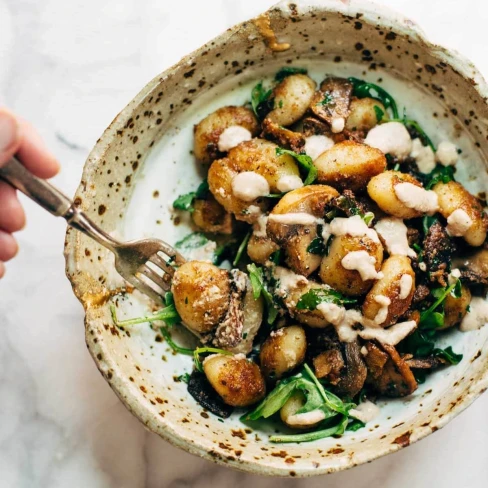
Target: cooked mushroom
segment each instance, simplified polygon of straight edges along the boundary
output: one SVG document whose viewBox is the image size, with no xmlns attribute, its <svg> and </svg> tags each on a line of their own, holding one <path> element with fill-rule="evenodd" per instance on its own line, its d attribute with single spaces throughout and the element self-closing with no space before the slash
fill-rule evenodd
<svg viewBox="0 0 488 488">
<path fill-rule="evenodd" d="M 438 222 L 434 222 L 429 229 L 423 243 L 424 249 L 423 257 L 429 272 L 431 281 L 436 281 L 442 286 L 446 286 L 446 282 L 449 266 L 453 251 L 453 246 L 451 240 L 444 227 Z"/>
<path fill-rule="evenodd" d="M 470 284 L 488 286 L 488 249 L 482 249 L 465 258 L 459 258 L 453 261 L 453 268 L 456 267 L 460 269 L 462 282 L 464 281 Z"/>
</svg>

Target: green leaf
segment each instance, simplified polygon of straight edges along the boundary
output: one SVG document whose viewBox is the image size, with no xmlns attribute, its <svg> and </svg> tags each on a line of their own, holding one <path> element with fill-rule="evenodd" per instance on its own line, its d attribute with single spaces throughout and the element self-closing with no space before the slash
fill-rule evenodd
<svg viewBox="0 0 488 488">
<path fill-rule="evenodd" d="M 183 374 L 178 376 L 177 379 L 180 383 L 181 382 L 188 384 L 188 383 L 190 379 L 190 374 L 186 373 Z"/>
<path fill-rule="evenodd" d="M 424 216 L 422 219 L 422 225 L 424 236 L 426 236 L 427 235 L 430 228 L 434 223 L 438 221 L 439 220 L 435 217 L 431 216 Z"/>
<path fill-rule="evenodd" d="M 284 154 L 287 154 L 295 158 L 295 159 L 299 165 L 307 174 L 306 178 L 304 182 L 304 186 L 312 184 L 316 179 L 318 174 L 318 170 L 314 165 L 311 157 L 305 154 L 299 154 L 293 151 L 285 149 L 278 147 L 276 150 L 276 155 L 280 156 Z"/>
<path fill-rule="evenodd" d="M 430 146 L 434 153 L 436 151 L 435 147 L 431 139 L 421 127 L 417 121 L 411 119 L 407 119 L 405 114 L 403 119 L 398 121 L 403 123 L 407 128 L 412 129 L 417 133 L 421 141 L 424 146 L 426 145 Z"/>
<path fill-rule="evenodd" d="M 357 299 L 344 296 L 339 292 L 331 288 L 327 288 L 323 288 L 311 289 L 300 297 L 296 307 L 299 310 L 316 310 L 317 306 L 322 303 L 333 303 L 337 305 L 352 304 L 357 303 Z"/>
<path fill-rule="evenodd" d="M 326 254 L 326 245 L 323 240 L 321 236 L 316 236 L 312 241 L 307 248 L 307 252 L 311 253 L 311 254 L 323 256 Z"/>
<path fill-rule="evenodd" d="M 288 67 L 283 67 L 276 73 L 275 78 L 276 81 L 279 82 L 283 81 L 286 77 L 295 74 L 307 74 L 307 69 L 303 68 L 287 66 Z"/>
<path fill-rule="evenodd" d="M 250 238 L 252 234 L 252 231 L 249 231 L 244 238 L 241 243 L 237 251 L 235 258 L 233 262 L 233 266 L 237 266 L 241 258 L 243 253 L 246 248 Z"/>
<path fill-rule="evenodd" d="M 204 199 L 208 198 L 210 192 L 209 187 L 208 180 L 205 178 L 200 184 L 197 189 L 195 193 L 196 198 L 200 199 Z"/>
<path fill-rule="evenodd" d="M 274 301 L 273 296 L 269 291 L 265 282 L 263 269 L 252 263 L 247 268 L 253 291 L 253 296 L 256 301 L 262 294 L 265 300 L 267 308 L 267 320 L 268 324 L 273 324 L 279 314 Z"/>
<path fill-rule="evenodd" d="M 378 123 L 381 123 L 385 114 L 384 112 L 379 106 L 375 105 L 374 104 L 373 108 L 375 112 L 376 118 Z"/>
<path fill-rule="evenodd" d="M 199 232 L 195 232 L 186 236 L 175 244 L 175 247 L 180 250 L 190 250 L 205 246 L 209 241 L 209 240 L 203 233 Z"/>
<path fill-rule="evenodd" d="M 455 181 L 454 177 L 454 173 L 455 169 L 453 166 L 449 166 L 445 167 L 439 164 L 434 168 L 434 169 L 426 178 L 427 182 L 425 188 L 428 190 L 435 186 L 438 182 L 447 183 L 450 181 Z"/>
<path fill-rule="evenodd" d="M 176 344 L 172 339 L 172 337 L 167 327 L 161 327 L 160 330 L 166 342 L 171 348 L 171 349 L 177 353 L 187 355 L 193 356 L 194 352 L 194 350 L 189 348 L 182 347 Z"/>
<path fill-rule="evenodd" d="M 266 90 L 263 86 L 263 82 L 259 82 L 252 90 L 251 95 L 251 104 L 254 112 L 260 120 L 262 115 L 260 107 L 265 102 L 267 102 L 270 97 L 272 93 L 272 89 Z"/>
<path fill-rule="evenodd" d="M 196 369 L 201 372 L 204 372 L 203 367 L 200 356 L 207 356 L 211 354 L 233 355 L 232 352 L 217 348 L 213 347 L 199 347 L 194 350 L 192 350 L 192 354 L 194 359 L 194 364 Z"/>
<path fill-rule="evenodd" d="M 431 293 L 437 300 L 425 311 L 421 312 L 419 324 L 419 328 L 434 329 L 438 329 L 444 325 L 444 310 L 437 310 L 443 303 L 448 295 L 455 290 L 456 286 L 460 287 L 461 286 L 456 284 L 461 280 L 456 280 L 456 282 L 445 288 L 438 288 L 431 291 Z"/>
<path fill-rule="evenodd" d="M 353 432 L 365 427 L 366 424 L 363 422 L 359 420 L 354 418 L 350 418 L 350 423 L 347 425 L 346 430 L 349 431 L 353 431 Z"/>
<path fill-rule="evenodd" d="M 359 98 L 369 97 L 378 100 L 383 104 L 386 109 L 390 108 L 394 118 L 398 118 L 399 116 L 396 103 L 393 97 L 385 90 L 381 87 L 373 83 L 371 83 L 352 77 L 347 78 L 353 85 L 353 95 Z"/>
<path fill-rule="evenodd" d="M 448 346 L 448 347 L 444 349 L 436 348 L 432 351 L 433 355 L 445 359 L 449 364 L 453 365 L 457 365 L 463 358 L 463 354 L 458 354 L 453 351 L 452 346 Z"/>
<path fill-rule="evenodd" d="M 283 435 L 274 435 L 269 437 L 270 442 L 279 443 L 294 443 L 309 442 L 333 436 L 341 436 L 345 431 L 349 420 L 347 416 L 343 416 L 337 425 L 324 429 L 301 434 Z"/>
<path fill-rule="evenodd" d="M 189 192 L 189 193 L 181 195 L 174 200 L 173 205 L 174 208 L 179 210 L 188 211 L 192 213 L 194 211 L 193 204 L 196 197 L 196 192 Z"/>
</svg>

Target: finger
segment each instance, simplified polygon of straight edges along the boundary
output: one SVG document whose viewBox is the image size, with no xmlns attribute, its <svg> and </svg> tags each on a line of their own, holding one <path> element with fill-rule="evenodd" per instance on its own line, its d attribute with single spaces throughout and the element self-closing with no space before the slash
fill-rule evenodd
<svg viewBox="0 0 488 488">
<path fill-rule="evenodd" d="M 0 166 L 7 162 L 18 150 L 21 143 L 21 127 L 16 117 L 10 112 L 4 108 L 0 108 Z"/>
<path fill-rule="evenodd" d="M 6 262 L 13 258 L 17 254 L 18 250 L 18 245 L 14 237 L 10 234 L 4 231 L 0 230 L 0 261 Z"/>
<path fill-rule="evenodd" d="M 4 276 L 5 272 L 5 267 L 4 263 L 0 261 L 0 278 L 2 278 Z"/>
<path fill-rule="evenodd" d="M 24 166 L 35 175 L 41 178 L 49 178 L 57 174 L 60 168 L 59 163 L 46 147 L 43 141 L 35 129 L 28 123 L 28 122 L 21 120 L 22 142 L 17 154 Z"/>
<path fill-rule="evenodd" d="M 17 197 L 16 190 L 4 181 L 0 181 L 0 228 L 9 233 L 15 232 L 22 229 L 25 224 L 25 213 Z"/>
</svg>

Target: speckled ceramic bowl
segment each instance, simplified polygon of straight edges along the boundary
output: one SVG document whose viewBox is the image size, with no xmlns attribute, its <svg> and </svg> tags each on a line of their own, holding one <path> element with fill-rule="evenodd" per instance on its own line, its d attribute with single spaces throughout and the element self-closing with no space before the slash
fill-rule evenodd
<svg viewBox="0 0 488 488">
<path fill-rule="evenodd" d="M 224 103 L 244 103 L 254 82 L 286 64 L 306 66 L 320 79 L 326 72 L 359 76 L 382 83 L 408 106 L 409 114 L 421 121 L 438 143 L 441 136 L 451 138 L 464 152 L 458 173 L 472 191 L 486 189 L 484 154 L 488 154 L 488 121 L 487 86 L 475 68 L 461 56 L 431 44 L 412 22 L 378 6 L 360 1 L 283 2 L 270 10 L 257 24 L 255 19 L 233 27 L 151 81 L 117 117 L 96 144 L 87 161 L 76 199 L 80 207 L 106 230 L 126 239 L 152 235 L 172 242 L 189 229 L 172 223 L 167 206 L 177 194 L 192 189 L 201 177 L 189 153 L 193 123 Z M 222 422 L 203 411 L 187 393 L 184 384 L 176 382 L 175 376 L 191 369 L 191 358 L 172 355 L 157 333 L 144 324 L 123 333 L 113 326 L 108 307 L 116 292 L 124 291 L 124 282 L 115 273 L 111 254 L 72 229 L 66 239 L 67 274 L 86 311 L 86 338 L 89 350 L 103 376 L 130 411 L 150 429 L 177 446 L 218 463 L 254 473 L 283 476 L 311 476 L 349 468 L 397 450 L 441 428 L 485 390 L 488 384 L 488 326 L 471 333 L 452 332 L 445 341 L 464 353 L 463 363 L 436 373 L 409 398 L 380 402 L 381 415 L 372 426 L 338 438 L 297 445 L 272 445 L 267 439 L 274 426 L 258 425 L 253 432 L 235 418 Z M 127 318 L 147 312 L 150 305 L 136 292 L 119 295 L 119 314 Z M 265 30 L 268 19 L 273 31 Z"/>
</svg>

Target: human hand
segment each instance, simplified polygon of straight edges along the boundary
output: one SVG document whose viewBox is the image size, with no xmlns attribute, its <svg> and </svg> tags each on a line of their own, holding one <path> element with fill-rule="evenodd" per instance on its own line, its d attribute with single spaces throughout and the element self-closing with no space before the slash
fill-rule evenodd
<svg viewBox="0 0 488 488">
<path fill-rule="evenodd" d="M 54 157 L 45 147 L 40 137 L 31 125 L 17 117 L 6 109 L 0 107 L 0 167 L 6 163 L 12 156 L 17 155 L 27 169 L 40 178 L 49 178 L 55 175 L 59 170 L 59 164 Z M 16 190 L 0 179 L 0 278 L 5 274 L 5 262 L 13 258 L 17 254 L 18 245 L 12 234 L 25 226 L 25 213 L 17 197 Z"/>
</svg>

